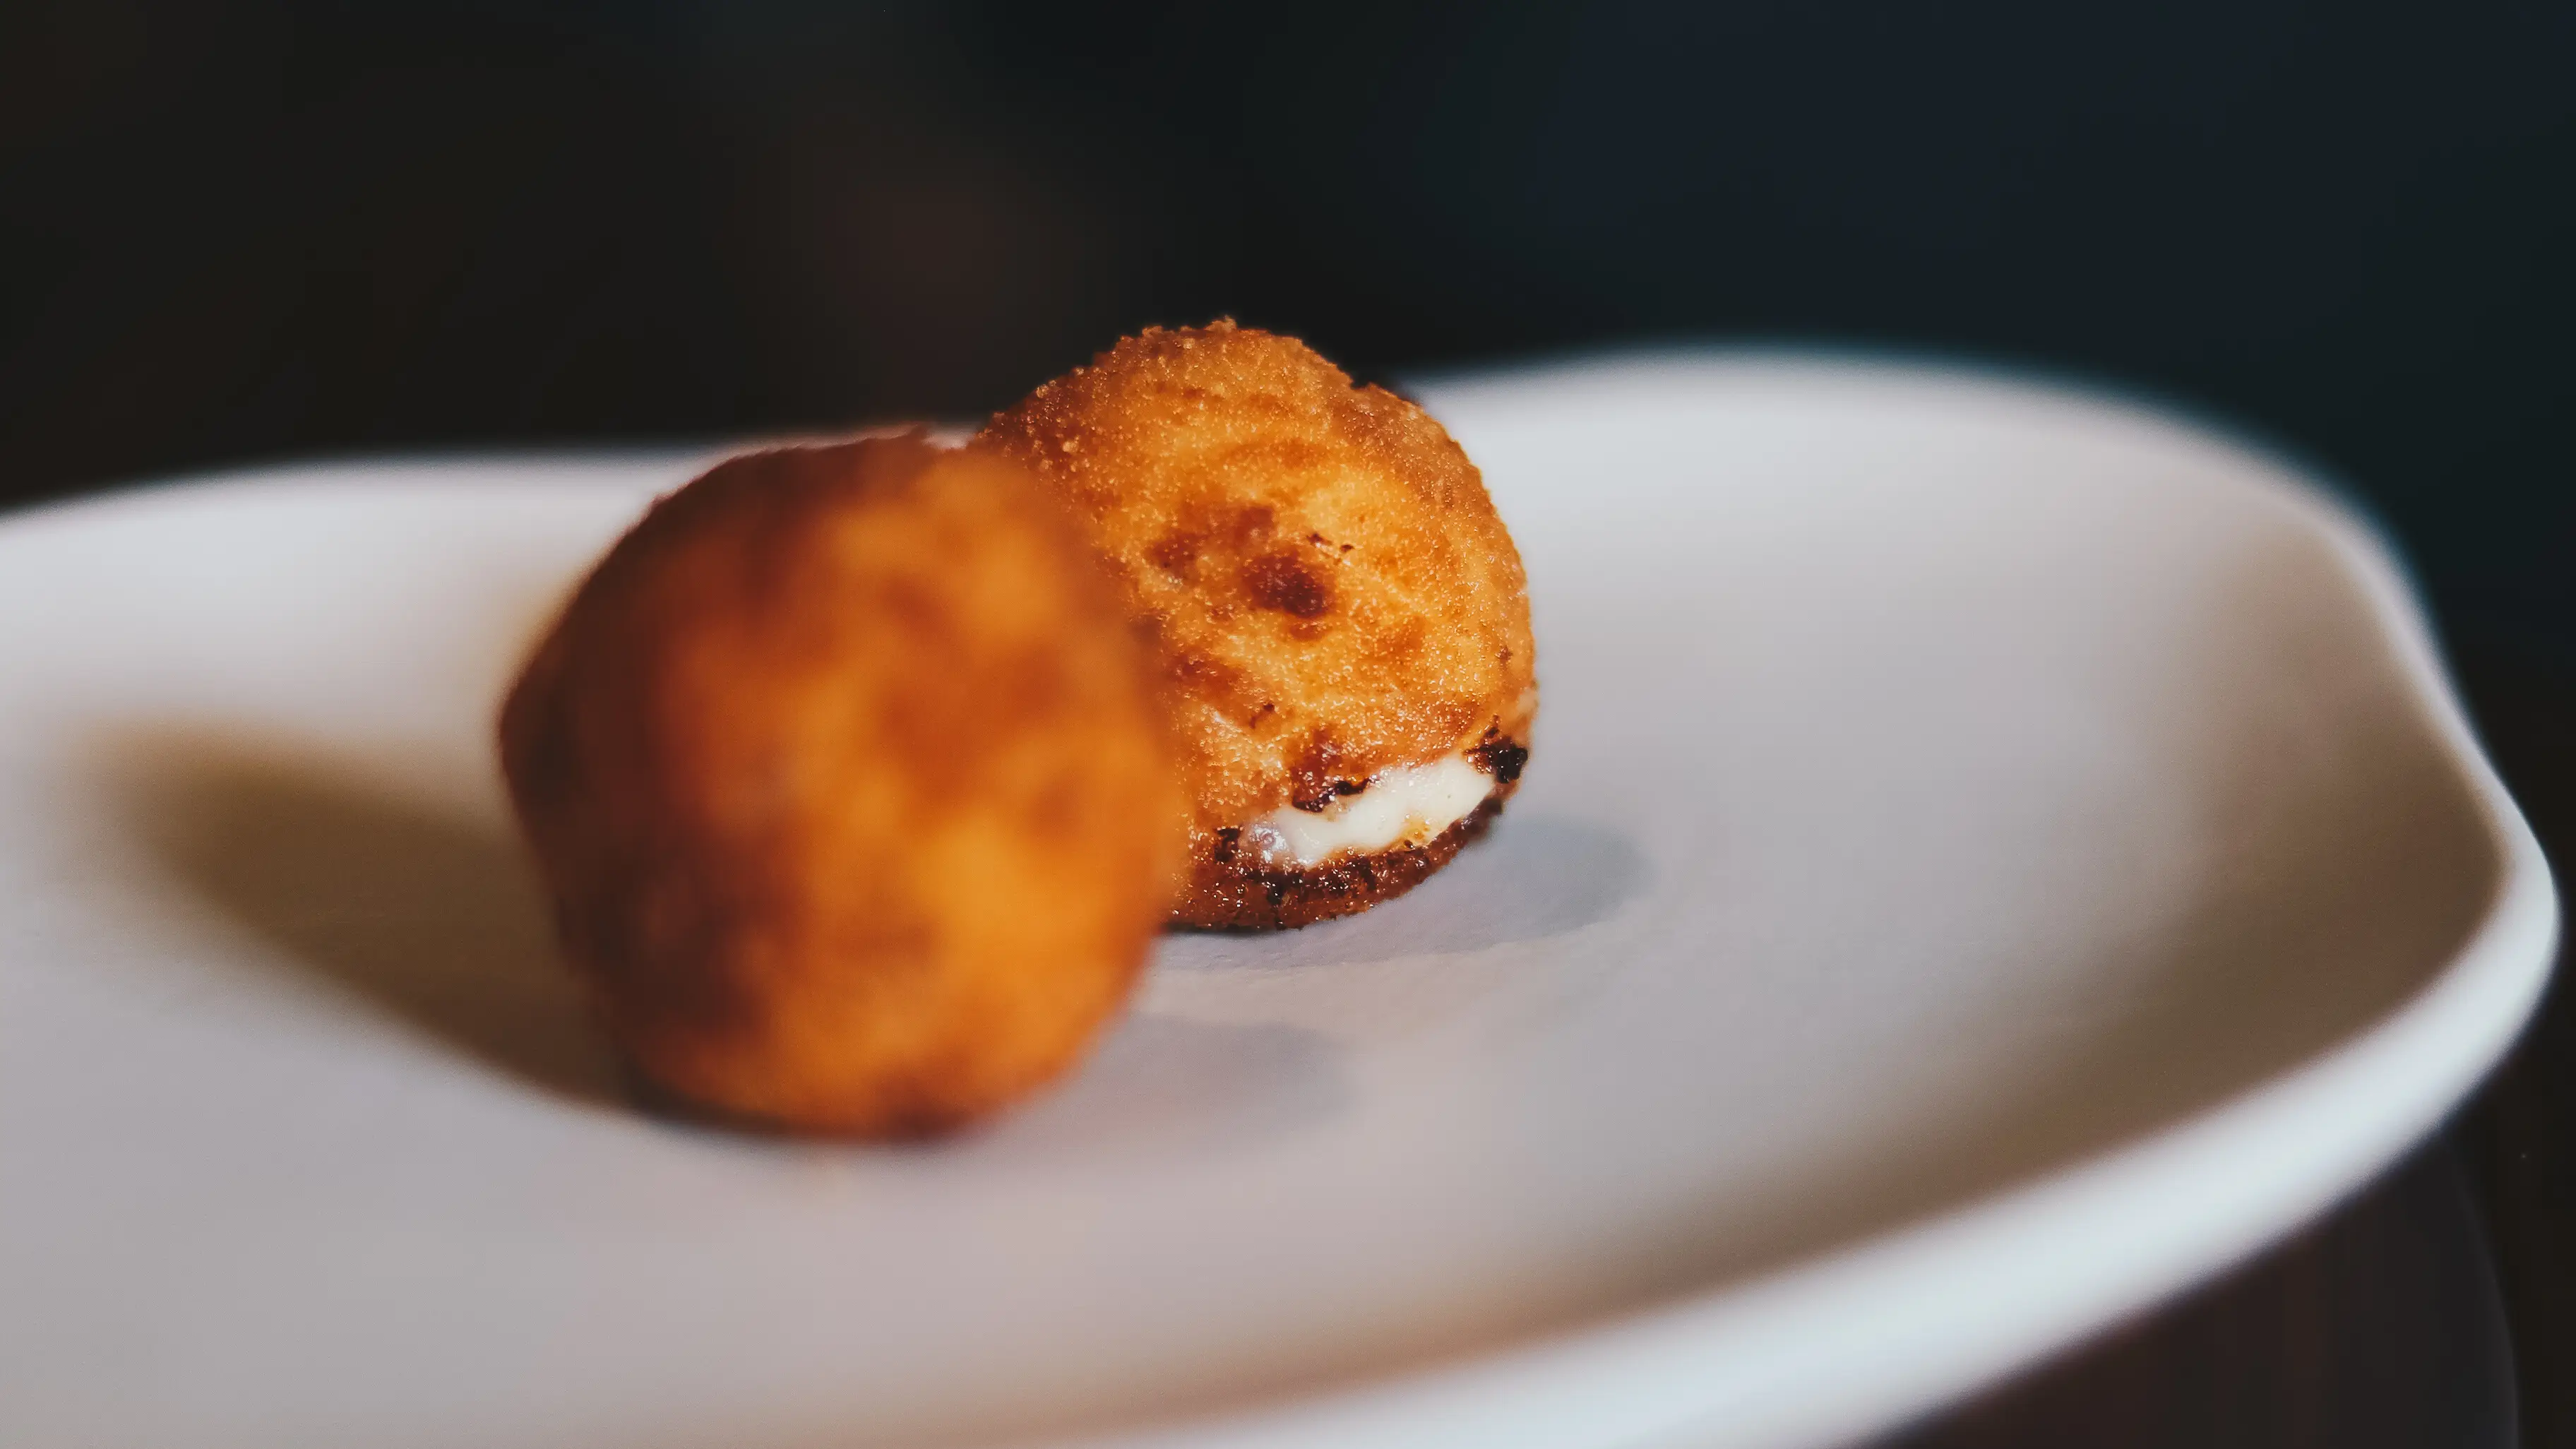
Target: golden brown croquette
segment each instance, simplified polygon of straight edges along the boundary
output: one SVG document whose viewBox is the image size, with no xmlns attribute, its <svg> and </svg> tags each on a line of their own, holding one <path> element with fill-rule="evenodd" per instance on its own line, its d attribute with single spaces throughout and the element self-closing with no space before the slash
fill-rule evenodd
<svg viewBox="0 0 2576 1449">
<path fill-rule="evenodd" d="M 500 719 L 501 756 L 514 803 L 549 887 L 565 949 L 617 1043 L 653 1084 L 719 1113 L 799 1129 L 880 1137 L 936 1131 L 993 1111 L 1065 1071 L 1127 994 L 1171 898 L 1183 816 L 1146 664 L 1070 517 L 1020 469 L 997 457 L 936 449 L 919 434 L 757 453 L 728 461 L 655 506 L 582 584 L 510 693 Z"/>
<path fill-rule="evenodd" d="M 1517 785 L 1536 708 L 1531 628 L 1522 562 L 1472 463 L 1439 424 L 1408 400 L 1352 379 L 1296 340 L 1220 321 L 1205 328 L 1147 329 L 992 419 L 973 447 L 1032 468 L 1091 521 L 1094 545 L 1162 671 L 1192 802 L 1189 877 L 1173 918 L 1201 927 L 1278 928 L 1350 913 L 1411 888 L 1485 827 Z"/>
</svg>

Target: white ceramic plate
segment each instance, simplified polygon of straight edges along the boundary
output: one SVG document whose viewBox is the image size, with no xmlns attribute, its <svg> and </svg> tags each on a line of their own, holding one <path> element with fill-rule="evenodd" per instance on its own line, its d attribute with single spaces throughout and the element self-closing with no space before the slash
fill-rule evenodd
<svg viewBox="0 0 2576 1449">
<path fill-rule="evenodd" d="M 1786 360 L 1665 358 L 1466 380 L 1425 394 L 1482 464 L 1530 562 L 1546 702 L 1526 787 L 1496 836 L 1414 895 L 1364 917 L 1280 937 L 1169 939 L 1130 1017 L 1073 1085 L 968 1141 L 895 1150 L 753 1141 L 659 1122 L 630 1108 L 556 967 L 486 759 L 491 702 L 532 627 L 589 558 L 696 457 L 325 466 L 155 490 L 11 518 L 0 537 L 0 1440 L 32 1445 L 868 1446 L 1087 1441 L 1215 1446 L 1817 1445 L 1895 1423 L 2222 1267 L 2317 1210 L 2425 1132 L 2499 1055 L 2543 983 L 2555 905 L 2535 846 L 2466 734 L 2395 571 L 2363 529 L 2278 463 L 2139 410 L 1961 375 Z"/>
</svg>

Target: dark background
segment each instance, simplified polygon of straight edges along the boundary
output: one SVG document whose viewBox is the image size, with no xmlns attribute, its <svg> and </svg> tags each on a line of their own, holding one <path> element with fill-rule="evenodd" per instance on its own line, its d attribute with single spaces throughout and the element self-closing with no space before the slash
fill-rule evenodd
<svg viewBox="0 0 2576 1449">
<path fill-rule="evenodd" d="M 991 410 L 1140 325 L 1225 314 L 1304 336 L 1364 377 L 1643 341 L 1782 339 L 1970 355 L 2143 388 L 2266 436 L 2321 463 L 2382 516 L 2419 569 L 2482 727 L 2545 837 L 2567 841 L 2576 806 L 2576 5 L 2214 3 L 2097 6 L 1790 3 L 1259 7 L 757 3 L 7 3 L 0 3 L 0 504 L 239 462 L 318 454 L 691 438 Z M 2576 1173 L 2576 1032 L 2555 1003 L 2512 1067 L 2451 1136 L 2504 1272 L 2528 1443 L 2575 1445 Z"/>
</svg>

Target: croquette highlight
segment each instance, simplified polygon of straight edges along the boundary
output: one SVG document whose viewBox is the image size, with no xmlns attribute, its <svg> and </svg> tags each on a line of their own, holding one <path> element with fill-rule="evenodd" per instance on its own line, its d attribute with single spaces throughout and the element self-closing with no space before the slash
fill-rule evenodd
<svg viewBox="0 0 2576 1449">
<path fill-rule="evenodd" d="M 1523 564 L 1472 463 L 1440 425 L 1410 401 L 1351 378 L 1298 341 L 1221 320 L 1204 328 L 1149 329 L 1039 389 L 985 426 L 971 448 L 1026 465 L 1090 522 L 1093 546 L 1162 673 L 1191 802 L 1188 880 L 1172 915 L 1179 925 L 1258 929 L 1291 927 L 1366 908 L 1416 885 L 1483 829 L 1517 787 L 1536 711 L 1534 653 Z M 1374 791 L 1407 795 L 1438 780 L 1437 800 L 1347 813 Z M 1292 829 L 1285 811 L 1356 821 L 1349 831 Z M 1459 765 L 1479 772 L 1484 788 L 1461 790 Z M 1297 842 L 1334 842 L 1319 856 Z"/>
</svg>

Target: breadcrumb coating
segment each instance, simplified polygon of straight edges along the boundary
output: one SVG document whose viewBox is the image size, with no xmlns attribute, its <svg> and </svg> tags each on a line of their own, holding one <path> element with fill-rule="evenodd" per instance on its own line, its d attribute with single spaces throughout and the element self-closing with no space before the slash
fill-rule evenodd
<svg viewBox="0 0 2576 1449">
<path fill-rule="evenodd" d="M 500 719 L 501 755 L 514 802 L 550 888 L 565 950 L 618 1043 L 650 1082 L 719 1115 L 806 1130 L 880 1137 L 938 1131 L 991 1112 L 1065 1071 L 1126 996 L 1170 900 L 1182 815 L 1149 671 L 1071 518 L 1019 468 L 908 436 L 758 453 L 728 461 L 654 507 L 584 582 L 511 691 Z"/>
<path fill-rule="evenodd" d="M 1446 861 L 1515 788 L 1537 702 L 1524 568 L 1474 466 L 1441 426 L 1414 404 L 1377 386 L 1361 386 L 1299 341 L 1221 321 L 1204 328 L 1147 329 L 993 418 L 972 447 L 1032 468 L 1091 522 L 1093 544 L 1162 672 L 1192 800 L 1189 880 L 1173 916 L 1186 925 L 1273 929 L 1351 912 L 1403 891 Z M 1387 851 L 1376 866 L 1341 859 L 1303 870 L 1247 858 L 1233 833 L 1280 807 L 1322 811 L 1384 771 L 1461 753 L 1497 778 L 1476 827 L 1453 826 L 1439 841 Z"/>
</svg>

